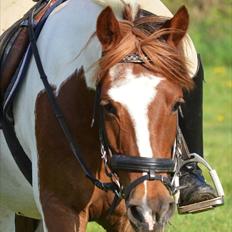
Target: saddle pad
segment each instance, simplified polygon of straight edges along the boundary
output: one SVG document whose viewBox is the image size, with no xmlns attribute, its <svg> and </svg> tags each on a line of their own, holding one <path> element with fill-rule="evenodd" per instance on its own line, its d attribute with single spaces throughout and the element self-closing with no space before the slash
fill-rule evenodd
<svg viewBox="0 0 232 232">
<path fill-rule="evenodd" d="M 27 23 L 28 25 L 28 19 L 33 11 L 35 25 L 39 23 L 47 10 L 58 0 L 50 0 L 48 4 L 46 0 L 41 0 L 35 5 L 19 20 L 14 24 L 6 31 L 1 35 L 0 40 L 0 93 L 2 98 L 9 84 L 19 65 L 26 51 L 29 44 L 29 39 Z"/>
<path fill-rule="evenodd" d="M 0 129 L 2 129 L 7 143 L 13 157 L 17 165 L 23 174 L 30 184 L 32 184 L 32 165 L 30 160 L 27 156 L 22 147 L 16 135 L 14 127 L 14 117 L 12 111 L 13 102 L 16 95 L 25 77 L 32 54 L 32 49 L 29 43 L 25 56 L 23 53 L 23 60 L 19 62 L 21 63 L 17 69 L 16 73 L 14 74 L 6 91 L 4 94 L 2 105 L 0 103 Z M 37 39 L 43 27 L 43 26 L 51 12 L 60 4 L 67 0 L 52 0 L 49 2 L 53 2 L 52 6 L 46 9 L 41 19 L 34 29 L 35 31 L 35 38 Z"/>
</svg>

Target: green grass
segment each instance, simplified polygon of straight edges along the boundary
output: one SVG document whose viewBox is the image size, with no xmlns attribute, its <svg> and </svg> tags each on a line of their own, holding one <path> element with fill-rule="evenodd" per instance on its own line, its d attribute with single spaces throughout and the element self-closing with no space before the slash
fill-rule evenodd
<svg viewBox="0 0 232 232">
<path fill-rule="evenodd" d="M 105 230 L 100 226 L 96 223 L 92 222 L 90 223 L 89 223 L 87 228 L 87 232 L 104 232 Z"/>
<path fill-rule="evenodd" d="M 204 87 L 204 133 L 205 157 L 214 168 L 216 169 L 224 188 L 225 194 L 225 205 L 210 211 L 198 214 L 181 216 L 182 215 L 176 215 L 172 220 L 172 224 L 167 231 L 172 232 L 178 231 L 179 232 L 197 232 L 195 231 L 204 232 L 228 232 L 232 231 L 232 222 L 231 218 L 232 212 L 232 168 L 232 96 L 232 68 L 229 68 L 223 67 L 218 67 L 206 68 L 206 81 Z"/>
<path fill-rule="evenodd" d="M 225 204 L 223 207 L 219 207 L 213 210 L 198 214 L 184 215 L 175 215 L 172 220 L 170 225 L 167 230 L 167 232 L 226 232 L 232 231 L 232 222 L 231 218 L 232 212 L 232 67 L 228 68 L 223 66 L 217 67 L 209 67 L 205 69 L 206 75 L 206 81 L 204 85 L 204 133 L 205 157 L 209 162 L 217 171 L 224 188 L 225 194 Z M 104 231 L 95 223 L 90 223 L 87 230 L 89 232 L 100 232 Z"/>
<path fill-rule="evenodd" d="M 198 52 L 202 55 L 203 59 L 205 65 L 210 66 L 214 66 L 223 65 L 230 66 L 232 59 L 232 0 L 169 0 L 163 0 L 164 3 L 174 14 L 181 5 L 185 5 L 189 11 L 190 19 L 190 25 L 188 31 L 196 47 Z"/>
</svg>

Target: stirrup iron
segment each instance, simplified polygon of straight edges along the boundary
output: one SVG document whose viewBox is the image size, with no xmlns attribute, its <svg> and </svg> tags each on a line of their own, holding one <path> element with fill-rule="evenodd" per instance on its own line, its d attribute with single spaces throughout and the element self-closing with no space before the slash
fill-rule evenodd
<svg viewBox="0 0 232 232">
<path fill-rule="evenodd" d="M 216 171 L 209 165 L 207 161 L 197 154 L 196 153 L 192 153 L 188 155 L 190 159 L 184 160 L 182 160 L 181 165 L 182 166 L 186 165 L 188 163 L 195 162 L 203 164 L 208 170 L 215 188 L 217 195 L 217 197 L 212 199 L 187 205 L 181 207 L 178 203 L 177 205 L 178 213 L 181 214 L 192 213 L 196 213 L 212 209 L 218 206 L 220 206 L 224 204 L 224 191 L 221 183 Z"/>
</svg>

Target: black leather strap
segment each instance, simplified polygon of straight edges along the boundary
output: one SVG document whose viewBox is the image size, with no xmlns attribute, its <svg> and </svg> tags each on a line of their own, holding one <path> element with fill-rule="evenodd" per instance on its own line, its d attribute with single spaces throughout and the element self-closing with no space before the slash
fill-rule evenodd
<svg viewBox="0 0 232 232">
<path fill-rule="evenodd" d="M 2 125 L 4 136 L 12 155 L 16 163 L 20 170 L 23 174 L 29 183 L 32 185 L 32 165 L 30 160 L 25 153 L 15 133 L 14 126 L 10 123 L 6 121 L 5 117 L 3 117 Z"/>
<path fill-rule="evenodd" d="M 132 182 L 124 189 L 123 194 L 123 196 L 126 200 L 129 197 L 131 190 L 135 188 L 137 186 L 145 181 L 156 181 L 154 180 L 160 181 L 166 186 L 172 196 L 174 190 L 173 189 L 170 181 L 169 178 L 164 176 L 158 175 L 150 176 L 152 175 L 146 174 L 148 175 L 144 175 L 138 178 Z"/>
<path fill-rule="evenodd" d="M 203 119 L 202 120 L 203 114 L 203 90 L 204 72 L 203 67 L 200 56 L 198 53 L 198 69 L 193 79 L 195 86 L 192 92 L 186 92 L 184 98 L 186 103 L 181 106 L 182 112 L 184 117 L 179 117 L 179 123 L 189 149 L 190 153 L 195 153 L 200 154 L 203 158 L 203 123 L 202 125 Z"/>
<path fill-rule="evenodd" d="M 33 27 L 33 13 L 29 21 L 29 36 L 32 50 L 38 70 L 46 92 L 47 93 L 49 102 L 52 108 L 54 114 L 67 140 L 71 150 L 73 154 L 78 161 L 82 170 L 87 178 L 96 186 L 101 189 L 106 191 L 110 190 L 114 192 L 118 190 L 118 186 L 114 183 L 112 182 L 108 183 L 104 183 L 95 178 L 95 176 L 91 173 L 83 159 L 81 152 L 66 122 L 66 120 L 53 92 L 53 90 L 50 84 L 49 84 L 47 76 L 43 68 L 38 49 L 36 43 L 36 39 Z"/>
<path fill-rule="evenodd" d="M 119 204 L 122 199 L 128 199 L 131 192 L 137 186 L 145 181 L 155 181 L 153 180 L 161 181 L 166 187 L 169 191 L 172 196 L 175 192 L 175 189 L 172 185 L 168 177 L 163 176 L 159 175 L 152 175 L 146 174 L 148 175 L 143 175 L 140 177 L 131 182 L 127 187 L 122 190 L 122 192 L 121 196 L 115 195 L 113 202 L 108 212 L 110 215 Z"/>
<path fill-rule="evenodd" d="M 175 164 L 174 160 L 170 159 L 158 159 L 142 157 L 134 157 L 123 155 L 113 155 L 110 160 L 110 165 L 113 171 L 114 170 L 121 170 L 133 172 L 145 172 L 149 173 L 150 171 L 154 171 L 155 173 L 168 172 L 168 173 L 175 172 Z"/>
</svg>

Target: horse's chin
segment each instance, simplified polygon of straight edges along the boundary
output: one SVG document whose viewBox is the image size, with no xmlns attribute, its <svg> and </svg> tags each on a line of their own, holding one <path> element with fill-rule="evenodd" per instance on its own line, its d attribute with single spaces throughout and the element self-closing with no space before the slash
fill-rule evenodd
<svg viewBox="0 0 232 232">
<path fill-rule="evenodd" d="M 129 218 L 130 223 L 134 231 L 135 232 L 164 232 L 166 227 L 167 223 L 164 224 L 156 223 L 151 226 L 151 224 L 149 227 L 148 223 L 142 223 L 138 222 L 133 219 Z"/>
<path fill-rule="evenodd" d="M 154 221 L 152 222 L 139 220 L 135 218 L 133 214 L 130 209 L 127 209 L 127 216 L 132 227 L 134 232 L 164 232 L 167 224 L 168 224 L 170 220 L 173 215 L 174 211 L 175 208 L 174 208 L 168 212 L 170 213 L 165 216 L 167 217 L 163 217 L 159 222 Z"/>
<path fill-rule="evenodd" d="M 149 230 L 148 225 L 134 225 L 131 221 L 131 224 L 134 230 L 134 232 L 164 232 L 165 230 L 165 225 L 154 224 L 152 229 L 150 229 Z"/>
</svg>

